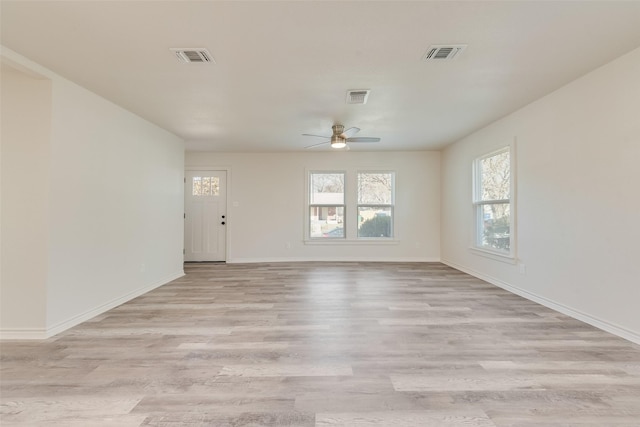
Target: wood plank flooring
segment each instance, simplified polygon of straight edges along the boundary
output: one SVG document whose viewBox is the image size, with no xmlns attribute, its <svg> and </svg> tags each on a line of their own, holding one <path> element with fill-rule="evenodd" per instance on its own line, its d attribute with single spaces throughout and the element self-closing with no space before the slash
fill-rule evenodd
<svg viewBox="0 0 640 427">
<path fill-rule="evenodd" d="M 187 275 L 55 337 L 39 342 L 4 341 L 0 349 L 0 424 L 4 426 L 318 426 L 498 426 L 640 426 L 640 347 L 543 307 L 439 263 L 277 263 L 271 264 L 187 264 Z"/>
</svg>

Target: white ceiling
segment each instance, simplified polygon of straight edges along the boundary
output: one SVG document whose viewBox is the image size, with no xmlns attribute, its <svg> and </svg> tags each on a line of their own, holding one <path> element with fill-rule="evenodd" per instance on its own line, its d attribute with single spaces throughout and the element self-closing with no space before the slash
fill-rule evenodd
<svg viewBox="0 0 640 427">
<path fill-rule="evenodd" d="M 437 149 L 456 140 L 625 53 L 640 46 L 640 1 L 408 1 L 255 1 L 5 1 L 1 3 L 1 38 L 2 44 L 187 140 L 188 150 L 241 151 L 295 151 L 322 140 L 302 137 L 301 133 L 330 134 L 333 122 L 362 128 L 358 136 L 379 136 L 381 143 L 352 145 L 352 149 L 399 150 Z M 217 61 L 210 65 L 178 63 L 170 47 L 206 47 Z M 467 49 L 454 61 L 424 62 L 423 56 L 431 44 L 468 44 Z M 346 105 L 345 100 L 347 89 L 371 89 L 367 105 Z"/>
</svg>

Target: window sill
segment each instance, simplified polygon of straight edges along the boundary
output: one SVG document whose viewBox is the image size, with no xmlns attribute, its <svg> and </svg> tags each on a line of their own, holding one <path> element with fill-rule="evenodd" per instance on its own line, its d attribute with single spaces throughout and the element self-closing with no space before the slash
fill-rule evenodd
<svg viewBox="0 0 640 427">
<path fill-rule="evenodd" d="M 512 254 L 506 254 L 488 250 L 475 247 L 469 247 L 469 249 L 473 254 L 487 258 L 506 263 L 513 264 L 517 264 L 517 258 Z"/>
<path fill-rule="evenodd" d="M 319 240 L 304 240 L 304 245 L 396 245 L 400 243 L 400 240 L 388 239 L 360 239 L 356 240 L 350 239 L 329 239 L 323 240 L 317 239 Z"/>
</svg>

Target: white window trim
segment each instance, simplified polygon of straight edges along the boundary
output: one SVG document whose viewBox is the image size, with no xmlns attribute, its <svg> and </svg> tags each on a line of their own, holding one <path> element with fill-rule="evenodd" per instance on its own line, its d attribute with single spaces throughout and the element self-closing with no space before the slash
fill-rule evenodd
<svg viewBox="0 0 640 427">
<path fill-rule="evenodd" d="M 498 261 L 514 264 L 517 264 L 517 205 L 516 201 L 517 196 L 516 191 L 517 185 L 516 140 L 515 137 L 512 143 L 475 158 L 472 163 L 472 179 L 471 234 L 469 249 L 474 254 Z M 509 150 L 510 174 L 510 198 L 508 200 L 510 207 L 511 220 L 510 225 L 510 249 L 508 253 L 503 251 L 493 250 L 489 248 L 477 246 L 477 239 L 479 228 L 477 210 L 479 205 L 506 203 L 507 199 L 501 200 L 493 200 L 489 202 L 480 202 L 478 199 L 479 190 L 478 173 L 478 162 L 484 159 L 495 155 L 506 150 Z"/>
<path fill-rule="evenodd" d="M 386 238 L 361 238 L 356 240 L 352 239 L 344 239 L 340 238 L 328 239 L 315 238 L 313 239 L 308 239 L 303 242 L 306 245 L 377 245 L 396 245 L 400 243 L 400 241 L 396 239 Z"/>
</svg>

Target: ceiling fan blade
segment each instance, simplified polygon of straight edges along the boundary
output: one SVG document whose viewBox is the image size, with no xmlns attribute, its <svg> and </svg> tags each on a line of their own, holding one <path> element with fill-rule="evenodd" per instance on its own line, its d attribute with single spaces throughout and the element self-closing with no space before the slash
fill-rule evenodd
<svg viewBox="0 0 640 427">
<path fill-rule="evenodd" d="M 345 130 L 342 134 L 344 137 L 348 138 L 354 135 L 360 131 L 360 128 L 355 127 L 351 127 L 351 128 Z"/>
<path fill-rule="evenodd" d="M 363 143 L 367 143 L 378 142 L 382 139 L 374 137 L 373 137 L 354 137 L 350 138 L 347 138 L 346 141 L 348 142 Z"/>
<path fill-rule="evenodd" d="M 330 143 L 328 141 L 327 142 L 323 142 L 315 144 L 308 146 L 304 147 L 307 149 L 322 145 Z"/>
<path fill-rule="evenodd" d="M 320 138 L 330 139 L 332 137 L 328 136 L 321 135 L 309 134 L 302 134 L 302 136 L 321 137 Z"/>
</svg>

